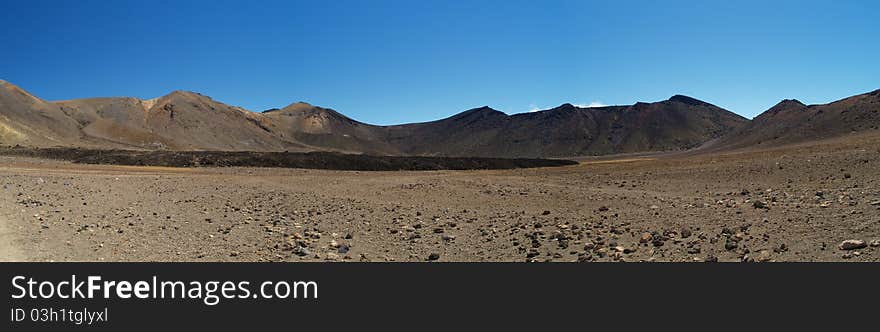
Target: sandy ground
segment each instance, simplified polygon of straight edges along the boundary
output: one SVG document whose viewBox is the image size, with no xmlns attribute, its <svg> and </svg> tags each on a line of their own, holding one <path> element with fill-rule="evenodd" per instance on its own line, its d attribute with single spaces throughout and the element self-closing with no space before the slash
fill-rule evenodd
<svg viewBox="0 0 880 332">
<path fill-rule="evenodd" d="M 244 168 L 202 168 L 192 169 L 83 165 L 15 157 L 0 157 L 0 260 L 46 261 L 636 261 L 880 261 L 880 231 L 880 136 L 852 136 L 844 138 L 782 148 L 699 155 L 677 154 L 605 158 L 567 167 L 494 171 L 369 172 Z M 841 250 L 839 246 L 844 240 L 861 240 L 853 250 Z"/>
</svg>

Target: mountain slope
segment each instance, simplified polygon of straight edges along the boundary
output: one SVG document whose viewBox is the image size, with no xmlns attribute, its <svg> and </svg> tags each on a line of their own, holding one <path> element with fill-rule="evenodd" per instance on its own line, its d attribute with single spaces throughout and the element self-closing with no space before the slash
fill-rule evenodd
<svg viewBox="0 0 880 332">
<path fill-rule="evenodd" d="M 281 139 L 299 142 L 320 149 L 348 152 L 376 154 L 397 154 L 398 150 L 381 140 L 378 127 L 359 122 L 345 116 L 331 109 L 314 106 L 303 102 L 297 102 L 281 109 L 274 109 L 265 111 L 259 114 L 269 131 Z"/>
<path fill-rule="evenodd" d="M 78 146 L 83 144 L 79 128 L 77 122 L 62 112 L 58 106 L 36 97 L 16 86 L 7 82 L 0 80 L 0 140 L 7 145 L 13 145 L 17 144 L 39 146 L 66 145 L 73 145 Z"/>
<path fill-rule="evenodd" d="M 850 97 L 827 104 L 815 105 L 808 106 L 796 100 L 784 100 L 758 116 L 749 124 L 722 138 L 719 142 L 715 143 L 716 147 L 731 148 L 737 148 L 751 146 L 771 146 L 833 137 L 851 133 L 880 129 L 880 89 L 872 92 Z"/>
<path fill-rule="evenodd" d="M 552 157 L 685 149 L 697 146 L 707 141 L 721 136 L 745 124 L 748 120 L 718 107 L 689 97 L 675 96 L 668 100 L 654 103 L 640 103 L 630 106 L 616 106 L 597 108 L 578 108 L 568 103 L 549 110 L 509 116 L 487 107 L 467 111 L 452 117 L 434 122 L 387 127 L 387 140 L 408 154 L 471 155 L 506 157 Z"/>
<path fill-rule="evenodd" d="M 337 151 L 351 153 L 399 155 L 518 157 L 554 157 L 687 149 L 716 138 L 745 125 L 748 120 L 718 107 L 689 97 L 678 96 L 659 102 L 597 108 L 580 108 L 567 104 L 545 111 L 511 115 L 486 107 L 475 108 L 438 121 L 390 126 L 377 126 L 358 122 L 333 110 L 302 103 L 258 113 L 221 103 L 197 93 L 177 91 L 158 98 L 146 100 L 127 97 L 76 99 L 51 103 L 37 98 L 5 82 L 0 92 L 0 143 L 36 146 L 84 146 L 101 148 L 250 151 Z"/>
</svg>

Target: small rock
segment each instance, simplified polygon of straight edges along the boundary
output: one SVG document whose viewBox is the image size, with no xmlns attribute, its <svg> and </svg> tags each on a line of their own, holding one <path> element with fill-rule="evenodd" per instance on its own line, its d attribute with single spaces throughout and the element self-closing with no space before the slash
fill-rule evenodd
<svg viewBox="0 0 880 332">
<path fill-rule="evenodd" d="M 642 243 L 646 243 L 651 242 L 651 241 L 653 238 L 652 234 L 647 232 L 642 234 L 640 239 L 639 242 Z"/>
<path fill-rule="evenodd" d="M 439 259 L 440 257 L 440 255 L 436 253 L 431 253 L 427 258 L 428 261 L 435 261 Z"/>
<path fill-rule="evenodd" d="M 684 238 L 688 238 L 692 235 L 692 231 L 688 228 L 683 228 L 680 232 L 681 237 Z"/>
<path fill-rule="evenodd" d="M 725 249 L 729 251 L 734 250 L 738 247 L 738 245 L 735 241 L 729 240 L 725 242 Z"/>
<path fill-rule="evenodd" d="M 880 239 L 878 239 L 871 241 L 870 244 L 871 247 L 880 247 Z"/>
<path fill-rule="evenodd" d="M 846 240 L 840 243 L 839 248 L 841 250 L 852 250 L 864 248 L 867 246 L 866 242 L 862 240 L 852 239 L 848 240 Z"/>
<path fill-rule="evenodd" d="M 769 209 L 769 206 L 765 203 L 761 201 L 756 201 L 753 203 L 753 207 L 757 209 Z"/>
<path fill-rule="evenodd" d="M 311 254 L 310 250 L 306 247 L 301 246 L 296 248 L 295 248 L 293 252 L 296 255 L 302 257 L 308 256 Z"/>
<path fill-rule="evenodd" d="M 454 235 L 444 234 L 442 236 L 441 234 L 441 239 L 445 241 L 454 241 L 456 237 Z"/>
<path fill-rule="evenodd" d="M 761 250 L 758 254 L 756 260 L 759 262 L 767 262 L 771 260 L 772 258 L 771 251 L 769 250 Z"/>
<path fill-rule="evenodd" d="M 542 215 L 549 215 L 550 213 L 550 211 L 546 210 L 542 212 Z"/>
<path fill-rule="evenodd" d="M 538 250 L 533 248 L 534 249 L 529 249 L 529 250 L 527 254 L 527 258 L 533 258 L 539 256 L 539 254 L 540 254 Z"/>
<path fill-rule="evenodd" d="M 337 248 L 337 252 L 340 254 L 345 254 L 349 252 L 350 250 L 350 246 L 346 244 L 342 244 Z"/>
</svg>

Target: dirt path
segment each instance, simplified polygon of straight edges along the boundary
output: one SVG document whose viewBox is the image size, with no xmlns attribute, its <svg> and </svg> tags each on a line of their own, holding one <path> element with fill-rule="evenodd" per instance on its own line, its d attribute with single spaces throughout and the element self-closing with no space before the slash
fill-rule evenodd
<svg viewBox="0 0 880 332">
<path fill-rule="evenodd" d="M 25 258 L 21 250 L 15 245 L 15 237 L 12 231 L 8 216 L 3 212 L 0 216 L 0 262 L 7 262 L 24 261 Z"/>
</svg>

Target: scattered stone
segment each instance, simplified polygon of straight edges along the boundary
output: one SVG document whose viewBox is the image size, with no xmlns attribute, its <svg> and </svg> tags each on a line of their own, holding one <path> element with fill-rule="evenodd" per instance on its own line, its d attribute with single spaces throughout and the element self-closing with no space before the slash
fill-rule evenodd
<svg viewBox="0 0 880 332">
<path fill-rule="evenodd" d="M 758 254 L 756 260 L 759 262 L 769 262 L 772 258 L 771 251 L 769 250 L 760 250 Z"/>
<path fill-rule="evenodd" d="M 735 250 L 738 246 L 737 242 L 731 240 L 727 240 L 724 246 L 726 250 L 731 251 L 731 250 Z"/>
<path fill-rule="evenodd" d="M 840 243 L 839 248 L 841 250 L 852 250 L 859 249 L 867 247 L 867 243 L 865 241 L 861 240 L 853 239 L 849 239 L 851 240 L 846 240 Z"/>
<path fill-rule="evenodd" d="M 435 261 L 439 259 L 440 257 L 440 255 L 436 253 L 431 253 L 427 258 L 428 261 Z"/>
<path fill-rule="evenodd" d="M 349 252 L 350 250 L 350 246 L 346 244 L 341 244 L 343 245 L 338 246 L 337 251 L 340 254 L 345 254 Z"/>
<path fill-rule="evenodd" d="M 311 253 L 308 247 L 300 246 L 299 246 L 294 249 L 293 253 L 298 256 L 303 257 L 311 255 Z"/>
<path fill-rule="evenodd" d="M 527 258 L 533 258 L 539 256 L 540 253 L 539 252 L 537 249 L 531 248 L 533 249 L 529 249 L 529 250 L 527 253 Z"/>
<path fill-rule="evenodd" d="M 688 228 L 683 228 L 680 232 L 681 237 L 684 238 L 688 238 L 692 235 L 692 231 Z"/>
<path fill-rule="evenodd" d="M 871 241 L 870 244 L 871 247 L 880 247 L 880 239 L 878 239 Z"/>
<path fill-rule="evenodd" d="M 542 215 L 549 215 L 550 213 L 550 211 L 546 210 L 542 212 Z"/>
<path fill-rule="evenodd" d="M 769 206 L 765 203 L 761 201 L 756 201 L 753 203 L 753 207 L 757 209 L 762 209 L 769 210 Z"/>
<path fill-rule="evenodd" d="M 783 243 L 778 246 L 779 247 L 774 248 L 774 252 L 779 253 L 787 252 L 789 250 L 785 243 Z M 823 241 L 822 246 L 822 250 L 824 250 L 825 244 Z"/>
<path fill-rule="evenodd" d="M 652 241 L 653 237 L 651 233 L 647 233 L 647 232 L 642 234 L 640 239 L 639 242 L 642 243 L 647 243 Z"/>
<path fill-rule="evenodd" d="M 448 242 L 450 241 L 454 241 L 456 238 L 454 235 L 444 234 L 442 236 L 441 234 L 441 239 Z"/>
</svg>

